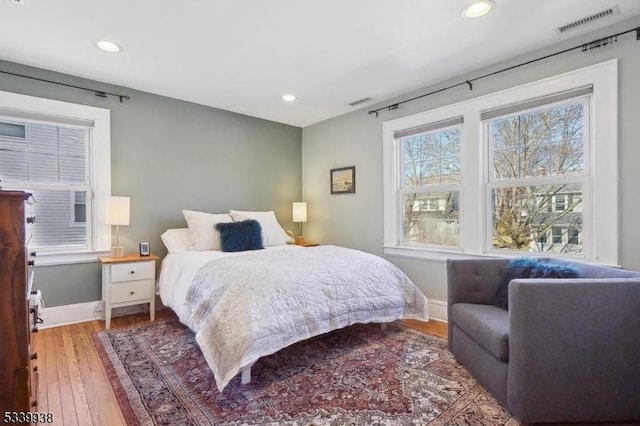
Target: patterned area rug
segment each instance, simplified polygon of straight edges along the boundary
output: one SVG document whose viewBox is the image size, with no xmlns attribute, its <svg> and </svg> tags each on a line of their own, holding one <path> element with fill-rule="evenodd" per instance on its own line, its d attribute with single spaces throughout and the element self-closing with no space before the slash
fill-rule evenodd
<svg viewBox="0 0 640 426">
<path fill-rule="evenodd" d="M 126 419 L 130 425 L 426 425 L 514 425 L 518 424 L 452 357 L 446 348 L 446 341 L 394 325 L 383 330 L 377 325 L 356 325 L 299 343 L 259 360 L 252 369 L 252 382 L 243 386 L 237 376 L 221 393 L 217 391 L 213 376 L 196 343 L 192 332 L 174 319 L 96 333 L 94 339 Z"/>
</svg>

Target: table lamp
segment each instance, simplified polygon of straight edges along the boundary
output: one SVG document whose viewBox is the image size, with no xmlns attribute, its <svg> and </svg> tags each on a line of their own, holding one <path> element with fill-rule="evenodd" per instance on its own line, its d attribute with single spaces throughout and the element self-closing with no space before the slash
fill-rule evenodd
<svg viewBox="0 0 640 426">
<path fill-rule="evenodd" d="M 307 222 L 307 202 L 293 202 L 292 210 L 293 222 L 297 222 L 300 223 L 300 235 L 295 238 L 296 244 L 304 244 L 304 238 L 302 230 L 303 222 Z"/>
<path fill-rule="evenodd" d="M 119 244 L 119 225 L 130 225 L 130 197 L 120 196 L 111 196 L 107 198 L 107 215 L 106 224 L 116 226 L 116 243 L 114 247 L 112 244 L 111 253 L 111 257 L 124 257 L 124 249 Z"/>
</svg>

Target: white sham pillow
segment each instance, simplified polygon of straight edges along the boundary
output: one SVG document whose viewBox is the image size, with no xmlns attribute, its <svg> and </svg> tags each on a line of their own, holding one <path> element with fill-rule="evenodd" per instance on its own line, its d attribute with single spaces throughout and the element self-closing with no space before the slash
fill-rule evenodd
<svg viewBox="0 0 640 426">
<path fill-rule="evenodd" d="M 182 211 L 188 226 L 190 239 L 190 250 L 195 251 L 222 250 L 219 231 L 214 228 L 217 223 L 226 223 L 233 222 L 233 218 L 228 214 L 216 214 L 187 210 Z"/>
<path fill-rule="evenodd" d="M 263 243 L 264 247 L 286 245 L 290 238 L 285 231 L 280 225 L 277 220 L 274 211 L 242 211 L 230 210 L 230 214 L 233 218 L 234 221 L 240 221 L 252 219 L 258 221 L 262 229 L 262 235 Z"/>
<path fill-rule="evenodd" d="M 167 249 L 169 253 L 176 253 L 190 250 L 191 243 L 189 229 L 187 228 L 178 228 L 176 229 L 167 229 L 160 237 L 163 243 Z"/>
</svg>

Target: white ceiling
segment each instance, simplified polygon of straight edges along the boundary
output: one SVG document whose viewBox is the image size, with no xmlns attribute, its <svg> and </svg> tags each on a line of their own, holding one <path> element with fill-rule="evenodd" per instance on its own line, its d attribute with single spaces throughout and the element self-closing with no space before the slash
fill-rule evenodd
<svg viewBox="0 0 640 426">
<path fill-rule="evenodd" d="M 640 14 L 640 0 L 495 0 L 496 8 L 488 16 L 475 20 L 462 19 L 461 10 L 468 0 L 55 0 L 21 0 L 22 6 L 10 0 L 0 0 L 0 59 L 56 71 L 302 127 L 355 110 L 348 103 L 368 96 L 376 100 L 357 107 L 361 108 L 527 52 Z M 559 36 L 555 29 L 560 26 L 617 5 L 620 13 Z M 107 54 L 93 45 L 98 39 L 109 39 L 124 47 L 120 54 Z M 287 104 L 279 98 L 283 93 L 294 93 L 299 100 Z"/>
</svg>

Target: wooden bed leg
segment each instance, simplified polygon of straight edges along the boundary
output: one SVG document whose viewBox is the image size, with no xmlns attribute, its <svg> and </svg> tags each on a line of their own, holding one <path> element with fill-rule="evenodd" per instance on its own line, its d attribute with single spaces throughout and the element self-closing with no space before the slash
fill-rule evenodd
<svg viewBox="0 0 640 426">
<path fill-rule="evenodd" d="M 380 323 L 380 329 L 383 331 L 387 329 L 387 323 Z"/>
<path fill-rule="evenodd" d="M 241 369 L 241 384 L 245 385 L 251 382 L 251 369 L 254 364 L 254 363 L 251 364 L 246 366 Z"/>
</svg>

